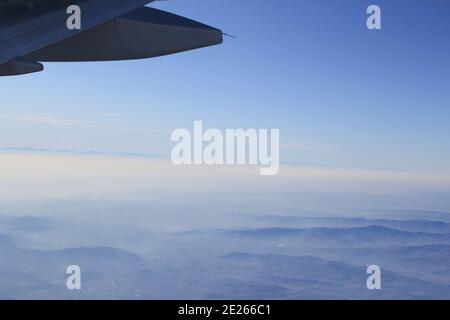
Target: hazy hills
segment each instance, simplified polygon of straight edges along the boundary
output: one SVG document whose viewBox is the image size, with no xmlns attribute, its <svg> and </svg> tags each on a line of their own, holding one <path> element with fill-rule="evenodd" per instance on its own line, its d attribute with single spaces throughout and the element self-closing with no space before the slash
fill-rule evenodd
<svg viewBox="0 0 450 320">
<path fill-rule="evenodd" d="M 259 217 L 255 217 L 255 221 L 281 226 L 293 226 L 306 228 L 323 227 L 331 227 L 335 228 L 344 227 L 359 227 L 378 226 L 396 229 L 404 231 L 417 232 L 442 233 L 450 233 L 450 223 L 439 221 L 433 221 L 421 219 L 407 220 L 377 219 L 370 219 L 357 217 L 355 218 L 329 217 L 300 217 L 288 216 L 266 215 Z"/>
<path fill-rule="evenodd" d="M 385 284 L 382 291 L 369 291 L 365 286 L 367 277 L 365 273 L 366 267 L 354 267 L 341 262 L 329 261 L 310 256 L 290 256 L 270 254 L 260 255 L 241 253 L 233 253 L 223 257 L 230 267 L 240 271 L 238 277 L 247 280 L 256 279 L 265 284 L 278 284 L 290 289 L 289 297 L 295 299 L 300 298 L 309 299 L 313 297 L 318 297 L 330 299 L 345 299 L 351 296 L 358 299 L 387 299 L 391 298 L 400 299 L 428 299 L 436 296 L 450 298 L 450 286 L 442 285 L 404 276 L 385 270 L 383 274 Z"/>
<path fill-rule="evenodd" d="M 218 237 L 227 237 L 231 239 L 235 239 L 261 241 L 279 241 L 283 240 L 288 241 L 301 241 L 309 245 L 346 246 L 350 245 L 359 246 L 363 245 L 367 246 L 392 245 L 437 244 L 450 244 L 450 233 L 436 233 L 414 232 L 403 231 L 380 226 L 366 226 L 368 227 L 348 228 L 284 228 L 280 227 L 264 228 L 250 228 L 235 230 L 215 230 L 197 233 L 207 236 Z"/>
<path fill-rule="evenodd" d="M 132 246 L 121 249 L 105 246 L 87 246 L 54 250 L 27 249 L 14 243 L 16 239 L 27 240 L 19 242 L 33 244 L 34 239 L 49 237 L 56 241 L 60 225 L 50 218 L 16 217 L 0 216 L 0 296 L 9 299 L 95 299 L 358 299 L 450 299 L 450 234 L 447 230 L 449 224 L 443 221 L 417 219 L 409 220 L 371 219 L 364 218 L 267 216 L 242 218 L 241 228 L 204 229 L 161 234 L 157 237 L 143 233 L 135 234 L 143 250 L 137 250 Z M 65 286 L 67 266 L 74 264 L 82 267 L 82 291 L 68 291 Z M 382 291 L 369 291 L 366 286 L 366 267 L 372 263 L 382 268 Z"/>
</svg>

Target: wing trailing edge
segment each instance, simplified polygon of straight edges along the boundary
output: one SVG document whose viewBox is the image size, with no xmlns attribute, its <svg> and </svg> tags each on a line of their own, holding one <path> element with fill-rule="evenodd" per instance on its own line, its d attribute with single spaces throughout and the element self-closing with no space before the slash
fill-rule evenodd
<svg viewBox="0 0 450 320">
<path fill-rule="evenodd" d="M 149 58 L 172 54 L 219 44 L 223 42 L 222 31 L 174 14 L 147 7 L 143 7 L 91 29 L 38 50 L 30 54 L 29 58 L 37 61 L 50 62 L 97 61 L 122 60 Z"/>
</svg>

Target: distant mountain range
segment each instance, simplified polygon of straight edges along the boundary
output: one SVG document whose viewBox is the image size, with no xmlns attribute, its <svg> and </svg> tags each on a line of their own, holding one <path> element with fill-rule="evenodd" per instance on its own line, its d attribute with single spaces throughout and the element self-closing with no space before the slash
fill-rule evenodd
<svg viewBox="0 0 450 320">
<path fill-rule="evenodd" d="M 450 285 L 450 245 L 441 245 L 433 244 L 431 245 L 407 246 L 392 246 L 374 247 L 368 248 L 351 246 L 339 248 L 327 249 L 315 249 L 314 254 L 326 259 L 343 260 L 352 265 L 367 265 L 375 262 L 380 265 L 384 266 L 392 271 L 430 281 L 434 281 Z"/>
<path fill-rule="evenodd" d="M 145 237 L 146 243 L 140 245 L 144 250 L 137 254 L 126 250 L 109 247 L 85 247 L 46 251 L 19 247 L 12 239 L 31 245 L 36 238 L 48 236 L 47 243 L 54 237 L 54 228 L 58 228 L 57 220 L 41 217 L 0 216 L 0 297 L 11 299 L 237 299 L 450 299 L 450 233 L 446 222 L 422 220 L 401 220 L 333 217 L 260 216 L 242 220 L 247 227 L 215 230 L 200 230 L 160 235 L 157 242 Z M 82 291 L 68 291 L 65 286 L 67 266 L 74 264 L 82 268 Z M 366 286 L 366 267 L 372 263 L 382 268 L 382 291 L 369 291 Z"/>
<path fill-rule="evenodd" d="M 433 220 L 444 221 L 450 223 L 450 212 L 445 211 L 429 210 L 405 209 L 373 209 L 368 211 L 372 217 L 373 216 L 385 219 L 390 219 L 395 216 L 398 219 L 416 219 Z M 449 198 L 450 194 L 447 193 L 442 196 L 448 196 Z"/>
<path fill-rule="evenodd" d="M 0 230 L 3 232 L 20 231 L 27 232 L 48 230 L 54 227 L 54 223 L 51 219 L 39 217 L 15 216 L 6 216 L 0 215 Z"/>
<path fill-rule="evenodd" d="M 19 153 L 35 153 L 62 154 L 85 155 L 113 156 L 118 157 L 144 158 L 166 158 L 168 157 L 161 154 L 146 153 L 114 152 L 108 152 L 93 150 L 84 151 L 65 149 L 53 149 L 41 148 L 19 147 L 0 147 L 0 152 Z"/>
<path fill-rule="evenodd" d="M 445 244 L 450 244 L 450 233 L 432 233 L 403 231 L 380 226 L 366 226 L 368 227 L 350 228 L 310 228 L 306 229 L 298 228 L 283 228 L 279 227 L 269 228 L 251 228 L 235 230 L 216 230 L 200 232 L 193 232 L 193 234 L 224 237 L 235 239 L 270 240 L 268 241 L 281 240 L 291 240 L 304 241 L 304 245 L 313 245 L 319 242 L 325 245 L 334 246 L 353 246 L 357 247 L 362 245 L 366 246 L 370 245 L 377 246 L 382 245 Z"/>
<path fill-rule="evenodd" d="M 283 297 L 289 299 L 309 299 L 313 298 L 324 299 L 345 299 L 349 297 L 356 299 L 415 299 L 450 298 L 450 286 L 438 284 L 400 275 L 386 270 L 382 271 L 383 282 L 382 291 L 371 291 L 367 289 L 366 284 L 367 275 L 365 266 L 361 267 L 353 267 L 341 262 L 327 261 L 313 256 L 291 256 L 272 254 L 231 253 L 223 257 L 224 262 L 228 268 L 233 268 L 237 270 L 234 277 L 235 281 L 241 279 L 257 281 L 266 286 L 272 284 L 289 290 Z"/>
<path fill-rule="evenodd" d="M 420 219 L 408 220 L 376 219 L 370 219 L 357 217 L 353 218 L 331 217 L 302 217 L 288 216 L 266 215 L 254 217 L 254 221 L 266 223 L 273 225 L 308 228 L 315 227 L 331 227 L 335 228 L 342 227 L 365 227 L 374 225 L 406 231 L 417 232 L 442 233 L 450 233 L 450 223 L 439 221 L 433 221 Z"/>
</svg>

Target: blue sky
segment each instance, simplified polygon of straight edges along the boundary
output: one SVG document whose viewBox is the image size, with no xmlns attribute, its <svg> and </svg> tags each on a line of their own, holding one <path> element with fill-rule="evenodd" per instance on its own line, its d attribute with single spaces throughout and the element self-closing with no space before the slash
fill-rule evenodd
<svg viewBox="0 0 450 320">
<path fill-rule="evenodd" d="M 210 24 L 238 37 L 235 41 L 227 37 L 221 46 L 150 60 L 122 62 L 74 64 L 46 64 L 46 72 L 22 77 L 0 79 L 3 96 L 0 108 L 0 147 L 32 147 L 36 148 L 170 154 L 170 131 L 182 127 L 191 128 L 194 120 L 203 120 L 206 127 L 231 128 L 281 128 L 282 161 L 301 165 L 428 172 L 450 172 L 450 101 L 449 58 L 450 4 L 446 0 L 344 1 L 291 0 L 267 1 L 174 0 L 155 4 L 154 6 Z M 370 31 L 365 28 L 366 9 L 369 4 L 378 4 L 382 7 L 383 27 L 382 31 Z"/>
</svg>

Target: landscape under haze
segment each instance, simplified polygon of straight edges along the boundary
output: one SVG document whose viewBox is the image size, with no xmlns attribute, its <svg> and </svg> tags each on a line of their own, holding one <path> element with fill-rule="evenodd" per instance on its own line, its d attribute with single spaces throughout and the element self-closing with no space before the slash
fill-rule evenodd
<svg viewBox="0 0 450 320">
<path fill-rule="evenodd" d="M 14 199 L 14 190 L 2 188 L 3 199 L 0 216 L 0 297 L 4 299 L 450 299 L 450 212 L 442 209 L 424 210 L 425 206 L 445 208 L 449 193 L 417 193 L 399 195 L 368 192 L 306 191 L 264 190 L 264 185 L 244 192 L 246 181 L 241 178 L 240 187 L 226 189 L 224 177 L 215 171 L 205 172 L 218 184 L 205 187 L 210 190 L 193 190 L 198 174 L 181 177 L 179 185 L 164 190 L 160 180 L 154 186 L 144 183 L 152 174 L 128 184 L 121 177 L 118 161 L 146 163 L 150 166 L 158 167 L 154 159 L 114 159 L 102 156 L 98 160 L 113 167 L 115 179 L 107 181 L 91 172 L 85 173 L 98 183 L 89 186 L 84 176 L 67 176 L 70 169 L 70 158 L 90 162 L 92 171 L 97 171 L 92 156 L 30 155 L 17 155 L 17 161 L 35 157 L 36 168 L 45 176 L 45 170 L 39 162 L 66 158 L 66 171 L 61 171 L 56 183 L 64 187 L 59 199 L 48 200 L 37 195 L 25 202 Z M 66 267 L 77 264 L 82 269 L 82 289 L 71 291 L 66 289 Z M 382 290 L 367 290 L 368 265 L 379 265 L 382 271 Z M 28 193 L 40 190 L 40 178 L 21 180 L 19 174 L 5 183 L 14 186 L 13 180 L 29 185 Z M 408 208 L 412 196 L 420 209 Z M 123 190 L 128 190 L 125 197 L 119 197 Z M 114 184 L 118 189 L 105 189 Z"/>
<path fill-rule="evenodd" d="M 0 299 L 351 299 L 450 299 L 450 18 L 450 0 L 340 0 L 227 1 L 191 0 L 187 1 L 153 1 L 149 6 L 218 28 L 226 34 L 221 45 L 152 59 L 83 63 L 45 63 L 45 72 L 0 79 Z M 81 267 L 81 289 L 67 287 L 69 265 Z M 381 270 L 381 289 L 368 290 L 369 269 L 377 265 Z M 228 132 L 245 132 L 237 145 L 231 144 Z M 277 169 L 271 177 L 261 175 L 271 162 Z M 92 49 L 101 50 L 111 47 L 93 40 Z M 22 5 L 6 13 L 6 19 L 25 9 Z M 143 35 L 129 31 L 140 46 Z M 214 29 L 214 43 L 223 40 L 220 32 Z M 128 43 L 129 36 L 112 27 Z M 76 49 L 83 51 L 92 47 L 84 44 Z M 2 48 L 14 53 L 3 41 Z"/>
</svg>

